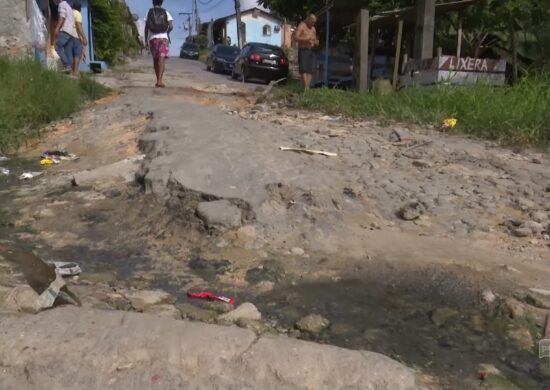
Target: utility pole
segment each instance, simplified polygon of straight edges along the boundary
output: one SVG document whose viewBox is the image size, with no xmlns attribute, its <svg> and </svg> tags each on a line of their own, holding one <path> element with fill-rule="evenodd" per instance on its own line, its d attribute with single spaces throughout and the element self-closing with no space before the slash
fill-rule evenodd
<svg viewBox="0 0 550 390">
<path fill-rule="evenodd" d="M 192 31 L 191 25 L 191 21 L 190 16 L 191 18 L 191 13 L 187 12 L 180 12 L 179 15 L 182 15 L 187 16 L 187 21 L 184 20 L 183 25 L 184 31 L 187 30 L 188 30 L 188 37 L 191 35 Z"/>
<path fill-rule="evenodd" d="M 200 32 L 200 23 L 199 16 L 198 5 L 197 0 L 194 0 L 194 5 L 195 13 L 194 17 L 195 21 L 195 31 L 198 36 Z"/>
<path fill-rule="evenodd" d="M 242 25 L 241 18 L 240 5 L 240 1 L 238 0 L 234 0 L 235 2 L 236 18 L 237 28 L 238 46 L 241 50 L 243 46 L 242 32 L 241 25 Z"/>
<path fill-rule="evenodd" d="M 417 15 L 415 37 L 415 46 L 414 50 L 415 56 L 415 60 L 429 59 L 433 58 L 434 33 L 435 17 L 435 0 L 417 0 Z"/>
</svg>

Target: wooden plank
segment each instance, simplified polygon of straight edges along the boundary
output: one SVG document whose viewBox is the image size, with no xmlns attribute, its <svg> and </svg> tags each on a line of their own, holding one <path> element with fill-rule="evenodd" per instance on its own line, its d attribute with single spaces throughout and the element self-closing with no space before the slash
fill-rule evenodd
<svg viewBox="0 0 550 390">
<path fill-rule="evenodd" d="M 356 87 L 360 93 L 361 92 L 368 90 L 369 78 L 369 13 L 368 9 L 361 9 L 358 16 L 356 32 L 357 40 L 357 48 L 356 52 L 357 54 L 354 66 L 354 79 Z"/>
<path fill-rule="evenodd" d="M 394 91 L 398 89 L 399 75 L 399 69 L 401 53 L 402 38 L 403 32 L 403 20 L 399 18 L 397 30 L 396 48 L 394 66 L 392 82 Z"/>
<path fill-rule="evenodd" d="M 458 39 L 457 46 L 457 55 L 456 53 L 457 58 L 460 58 L 461 54 L 463 29 L 463 20 L 461 16 L 459 16 L 458 35 L 457 41 Z"/>
</svg>

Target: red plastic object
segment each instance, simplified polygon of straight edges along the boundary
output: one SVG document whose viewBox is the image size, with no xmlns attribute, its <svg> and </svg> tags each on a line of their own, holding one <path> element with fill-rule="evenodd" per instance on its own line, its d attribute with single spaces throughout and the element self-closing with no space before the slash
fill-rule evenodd
<svg viewBox="0 0 550 390">
<path fill-rule="evenodd" d="M 187 292 L 187 294 L 188 298 L 197 299 L 214 300 L 226 303 L 233 305 L 235 304 L 235 299 L 232 297 L 218 296 L 212 293 L 212 292 L 203 291 L 201 292 Z"/>
</svg>

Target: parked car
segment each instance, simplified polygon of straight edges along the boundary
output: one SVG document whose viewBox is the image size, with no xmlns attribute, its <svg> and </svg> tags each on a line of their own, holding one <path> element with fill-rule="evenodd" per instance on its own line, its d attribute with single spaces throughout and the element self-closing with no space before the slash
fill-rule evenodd
<svg viewBox="0 0 550 390">
<path fill-rule="evenodd" d="M 181 48 L 180 53 L 180 58 L 186 58 L 195 59 L 195 60 L 199 58 L 199 46 L 194 43 L 184 43 Z"/>
<path fill-rule="evenodd" d="M 233 69 L 234 62 L 240 51 L 238 47 L 235 47 L 221 44 L 217 44 L 213 46 L 208 55 L 206 63 L 207 70 L 211 70 L 216 73 L 217 72 L 224 72 L 231 73 Z"/>
<path fill-rule="evenodd" d="M 261 43 L 248 43 L 243 48 L 235 61 L 232 76 L 235 79 L 239 78 L 244 82 L 250 79 L 260 79 L 267 83 L 273 80 L 277 80 L 288 77 L 289 71 L 289 61 L 284 52 L 280 47 Z"/>
</svg>

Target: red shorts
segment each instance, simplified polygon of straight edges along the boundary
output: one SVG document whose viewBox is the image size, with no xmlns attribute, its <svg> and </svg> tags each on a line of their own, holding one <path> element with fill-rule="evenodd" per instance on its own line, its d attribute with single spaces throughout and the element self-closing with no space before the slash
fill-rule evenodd
<svg viewBox="0 0 550 390">
<path fill-rule="evenodd" d="M 153 57 L 153 58 L 157 59 L 161 57 L 168 57 L 169 55 L 169 44 L 168 39 L 160 38 L 154 38 L 150 40 L 149 45 L 151 53 Z"/>
</svg>

